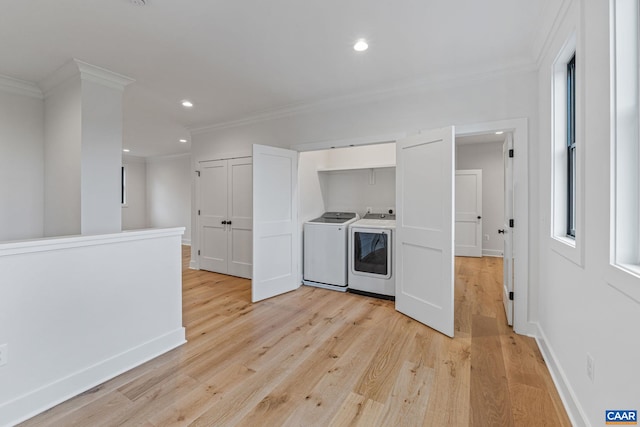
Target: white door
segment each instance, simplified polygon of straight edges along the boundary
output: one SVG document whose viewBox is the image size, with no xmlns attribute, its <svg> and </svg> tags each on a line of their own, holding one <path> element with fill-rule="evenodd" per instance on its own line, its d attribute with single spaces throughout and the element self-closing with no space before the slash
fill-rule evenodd
<svg viewBox="0 0 640 427">
<path fill-rule="evenodd" d="M 457 170 L 455 180 L 455 256 L 482 257 L 482 170 Z"/>
<path fill-rule="evenodd" d="M 454 127 L 445 128 L 424 132 L 397 142 L 396 191 L 397 224 L 396 229 L 396 309 L 401 312 L 449 336 L 454 336 L 454 217 Z"/>
<path fill-rule="evenodd" d="M 253 254 L 252 301 L 255 302 L 296 289 L 300 286 L 298 270 L 298 262 L 300 250 L 297 219 L 297 165 L 298 153 L 295 151 L 260 145 L 253 145 Z"/>
<path fill-rule="evenodd" d="M 227 209 L 227 167 L 226 160 L 200 162 L 200 204 L 199 215 L 200 257 L 200 268 L 205 270 L 223 273 L 227 273 L 227 238 L 228 234 L 226 229 Z"/>
<path fill-rule="evenodd" d="M 503 277 L 503 301 L 506 313 L 507 321 L 509 325 L 513 325 L 513 301 L 511 297 L 514 287 L 514 265 L 513 242 L 513 229 L 510 227 L 509 220 L 513 218 L 513 158 L 509 157 L 509 152 L 513 147 L 512 134 L 507 134 L 503 147 L 504 171 L 504 222 L 503 229 L 498 232 L 503 232 L 504 240 Z"/>
<path fill-rule="evenodd" d="M 253 213 L 252 186 L 252 158 L 247 158 L 228 159 L 228 189 L 227 204 L 228 208 L 227 222 L 228 244 L 227 248 L 228 274 L 251 279 L 252 265 L 252 217 Z"/>
</svg>

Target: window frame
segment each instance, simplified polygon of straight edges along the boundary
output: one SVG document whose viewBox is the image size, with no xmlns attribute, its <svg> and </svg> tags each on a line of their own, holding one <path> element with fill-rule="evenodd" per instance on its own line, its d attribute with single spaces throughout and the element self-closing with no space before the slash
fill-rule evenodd
<svg viewBox="0 0 640 427">
<path fill-rule="evenodd" d="M 635 0 L 610 0 L 611 80 L 611 133 L 610 156 L 610 261 L 604 277 L 608 284 L 640 304 L 640 61 L 640 7 Z"/>
<path fill-rule="evenodd" d="M 578 43 L 579 26 L 569 32 L 562 46 L 558 47 L 558 52 L 551 66 L 551 151 L 551 182 L 550 247 L 554 251 L 580 267 L 584 267 L 584 236 L 583 227 L 584 205 L 584 181 L 583 164 L 584 150 L 578 149 L 583 138 L 583 111 L 582 102 L 584 91 L 581 72 L 582 66 L 581 47 Z M 569 123 L 568 82 L 568 64 L 575 58 L 572 93 L 575 97 L 572 107 L 576 118 Z M 569 129 L 571 129 L 575 143 L 569 144 Z M 569 155 L 575 153 L 575 158 Z M 569 179 L 570 173 L 573 178 Z"/>
</svg>

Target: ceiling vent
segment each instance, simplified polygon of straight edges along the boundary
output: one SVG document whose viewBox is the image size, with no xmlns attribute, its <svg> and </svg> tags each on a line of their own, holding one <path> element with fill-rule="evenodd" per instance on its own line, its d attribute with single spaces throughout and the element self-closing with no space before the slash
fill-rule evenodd
<svg viewBox="0 0 640 427">
<path fill-rule="evenodd" d="M 137 6 L 145 6 L 146 4 L 146 0 L 130 0 L 130 3 Z"/>
</svg>

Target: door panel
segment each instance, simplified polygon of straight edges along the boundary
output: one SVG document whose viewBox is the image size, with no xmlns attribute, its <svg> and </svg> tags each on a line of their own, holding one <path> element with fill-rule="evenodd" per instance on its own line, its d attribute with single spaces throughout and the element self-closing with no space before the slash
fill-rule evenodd
<svg viewBox="0 0 640 427">
<path fill-rule="evenodd" d="M 228 228 L 229 232 L 228 256 L 228 274 L 247 278 L 251 278 L 252 262 L 252 230 L 253 226 L 252 219 L 253 211 L 252 188 L 252 159 L 248 158 L 228 159 L 228 178 L 229 182 L 228 203 L 228 219 L 231 223 Z"/>
<path fill-rule="evenodd" d="M 423 133 L 397 142 L 396 193 L 397 220 L 396 231 L 396 309 L 401 312 L 449 336 L 454 335 L 454 285 L 453 274 L 454 260 L 453 256 L 454 222 L 454 127 L 448 127 Z"/>
<path fill-rule="evenodd" d="M 268 146 L 253 145 L 253 252 L 252 301 L 255 302 L 299 288 L 298 260 L 300 251 L 297 218 L 297 152 Z"/>
<path fill-rule="evenodd" d="M 513 158 L 509 157 L 509 150 L 513 148 L 512 134 L 508 133 L 503 146 L 504 172 L 504 214 L 505 222 L 503 226 L 504 234 L 503 281 L 503 302 L 505 309 L 508 324 L 513 325 L 513 301 L 508 297 L 514 288 L 514 265 L 513 242 L 513 231 L 509 226 L 509 219 L 513 218 Z"/>
<path fill-rule="evenodd" d="M 206 270 L 227 274 L 227 235 L 226 226 L 221 223 L 226 220 L 227 210 L 227 166 L 225 160 L 200 162 L 200 215 L 199 219 L 200 233 L 200 268 Z"/>
<path fill-rule="evenodd" d="M 456 170 L 455 193 L 455 256 L 482 257 L 482 170 Z"/>
</svg>

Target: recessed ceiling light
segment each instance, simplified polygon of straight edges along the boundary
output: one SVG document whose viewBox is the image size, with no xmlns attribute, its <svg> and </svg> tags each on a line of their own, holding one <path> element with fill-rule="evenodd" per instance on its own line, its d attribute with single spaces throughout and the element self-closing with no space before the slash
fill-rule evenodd
<svg viewBox="0 0 640 427">
<path fill-rule="evenodd" d="M 499 131 L 495 132 L 496 135 L 500 135 L 504 133 L 503 131 Z"/>
<path fill-rule="evenodd" d="M 368 48 L 368 44 L 365 39 L 359 39 L 354 45 L 353 47 L 355 51 L 362 52 L 367 50 Z"/>
<path fill-rule="evenodd" d="M 181 100 L 181 105 L 186 108 L 190 108 L 193 107 L 193 103 L 191 101 L 187 100 L 183 100 L 182 102 Z"/>
<path fill-rule="evenodd" d="M 123 149 L 122 151 L 126 153 L 130 152 L 130 149 Z"/>
<path fill-rule="evenodd" d="M 185 139 L 179 139 L 179 142 L 182 143 L 187 143 L 187 140 Z"/>
</svg>

